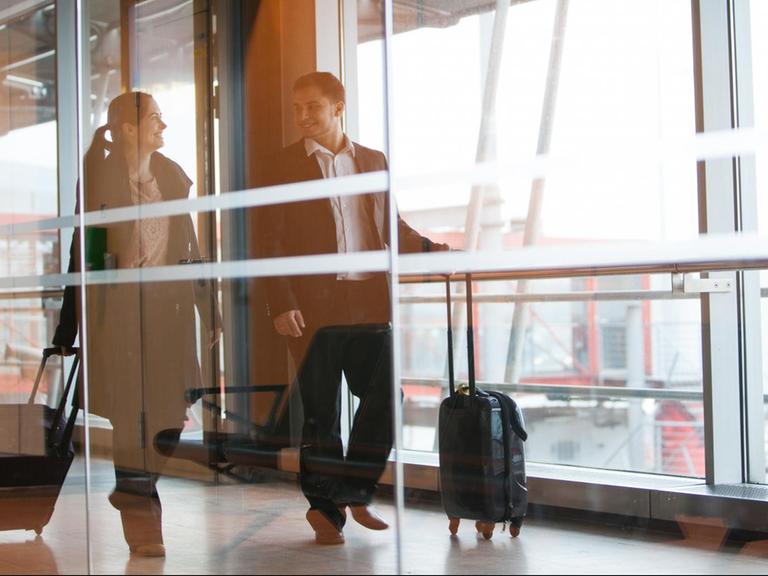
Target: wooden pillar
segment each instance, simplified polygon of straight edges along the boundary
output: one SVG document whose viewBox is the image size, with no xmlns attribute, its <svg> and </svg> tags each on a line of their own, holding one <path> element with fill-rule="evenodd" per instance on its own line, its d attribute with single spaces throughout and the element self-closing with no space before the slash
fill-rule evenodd
<svg viewBox="0 0 768 576">
<path fill-rule="evenodd" d="M 260 184 L 260 173 L 266 157 L 298 139 L 299 135 L 292 122 L 291 87 L 296 78 L 316 69 L 315 0 L 262 0 L 244 3 L 243 26 L 244 49 L 245 167 L 246 186 L 250 189 Z M 285 342 L 275 333 L 271 320 L 266 313 L 266 300 L 264 280 L 255 279 L 249 283 L 250 341 L 249 371 L 252 385 L 287 384 L 293 376 Z M 255 394 L 251 414 L 256 423 L 265 420 L 273 399 L 267 394 Z M 258 224 L 250 213 L 248 220 L 249 242 L 248 258 L 257 256 Z M 285 421 L 278 431 L 278 435 L 290 434 L 290 422 Z"/>
</svg>

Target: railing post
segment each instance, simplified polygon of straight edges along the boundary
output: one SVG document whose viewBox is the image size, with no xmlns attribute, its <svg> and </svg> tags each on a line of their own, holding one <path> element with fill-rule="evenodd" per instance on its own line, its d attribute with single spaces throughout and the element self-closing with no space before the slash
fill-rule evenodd
<svg viewBox="0 0 768 576">
<path fill-rule="evenodd" d="M 630 389 L 645 388 L 645 355 L 642 310 L 640 303 L 634 302 L 627 305 L 625 327 L 626 373 L 626 387 Z M 641 402 L 631 399 L 628 404 L 628 432 L 631 436 L 629 449 L 630 465 L 632 469 L 643 469 L 643 451 L 644 440 L 642 430 L 644 417 Z"/>
</svg>

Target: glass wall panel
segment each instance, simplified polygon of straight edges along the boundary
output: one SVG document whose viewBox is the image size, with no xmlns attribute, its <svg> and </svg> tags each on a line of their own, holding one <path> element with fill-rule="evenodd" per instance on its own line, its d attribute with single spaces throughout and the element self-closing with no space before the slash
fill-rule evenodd
<svg viewBox="0 0 768 576">
<path fill-rule="evenodd" d="M 392 335 L 388 269 L 390 238 L 386 150 L 379 139 L 362 136 L 359 124 L 377 124 L 377 133 L 384 134 L 383 52 L 369 62 L 364 72 L 342 49 L 347 41 L 357 42 L 355 3 L 303 2 L 263 2 L 254 10 L 246 42 L 246 184 L 268 204 L 248 213 L 250 257 L 282 259 L 265 278 L 255 278 L 250 287 L 250 380 L 255 383 L 285 383 L 290 393 L 278 416 L 276 434 L 265 429 L 264 441 L 282 445 L 281 458 L 292 458 L 302 487 L 295 507 L 285 511 L 302 522 L 302 534 L 316 534 L 317 542 L 338 542 L 344 533 L 349 545 L 376 541 L 348 564 L 335 560 L 329 565 L 363 570 L 367 562 L 396 570 L 395 530 L 367 532 L 360 524 L 378 529 L 386 526 L 372 516 L 360 516 L 367 505 L 375 502 L 390 525 L 396 519 L 391 499 L 380 497 L 376 481 L 391 485 L 394 479 L 388 459 L 393 441 Z M 379 93 L 367 107 L 360 106 L 359 93 L 365 83 L 360 74 L 378 76 Z M 402 222 L 397 229 L 418 250 L 423 246 L 421 237 Z M 372 18 L 381 23 L 382 6 L 375 6 Z"/>
<path fill-rule="evenodd" d="M 558 261 L 554 269 L 583 262 L 586 270 L 612 248 L 643 245 L 652 254 L 660 242 L 696 239 L 699 234 L 697 171 L 692 155 L 681 161 L 672 143 L 691 140 L 696 132 L 691 4 L 683 1 L 661 5 L 639 1 L 541 2 L 455 2 L 448 5 L 395 2 L 390 50 L 390 134 L 380 133 L 360 122 L 361 136 L 390 140 L 393 192 L 403 218 L 424 235 L 477 258 L 431 256 L 435 264 L 403 255 L 400 305 L 403 393 L 403 457 L 426 466 L 440 464 L 434 478 L 410 481 L 439 485 L 447 520 L 437 529 L 470 537 L 476 531 L 490 537 L 492 507 L 489 488 L 520 464 L 516 447 L 505 465 L 497 430 L 504 427 L 500 396 L 489 399 L 485 411 L 472 418 L 472 402 L 461 397 L 469 380 L 466 292 L 461 276 L 465 266 L 494 271 L 476 276 L 471 286 L 474 348 L 470 355 L 479 388 L 513 397 L 524 414 L 528 439 L 524 446 L 526 462 L 540 474 L 556 465 L 703 478 L 705 470 L 700 300 L 695 293 L 679 299 L 670 275 L 583 276 L 544 280 L 505 276 L 504 271 L 528 266 L 548 276 L 545 261 Z M 380 53 L 385 39 L 369 33 L 357 46 L 358 67 L 374 76 L 366 62 Z M 459 393 L 447 403 L 449 364 L 446 325 L 447 307 L 452 311 L 453 360 Z M 428 272 L 458 271 L 451 305 L 446 307 L 444 283 Z M 361 110 L 377 100 L 372 81 L 360 91 Z M 418 551 L 405 545 L 402 554 L 407 569 L 419 565 Z M 405 516 L 421 508 L 421 502 L 407 500 Z M 514 547 L 507 537 L 494 545 Z"/>
<path fill-rule="evenodd" d="M 96 572 L 115 572 L 149 557 L 164 557 L 166 545 L 174 546 L 182 537 L 167 525 L 206 526 L 201 506 L 188 511 L 183 503 L 199 485 L 182 479 L 215 480 L 206 466 L 207 458 L 197 461 L 171 457 L 177 445 L 191 445 L 192 455 L 208 454 L 203 442 L 205 414 L 201 400 L 191 392 L 217 385 L 215 355 L 221 325 L 215 277 L 184 272 L 184 265 L 199 266 L 210 259 L 210 212 L 197 214 L 182 203 L 208 190 L 208 140 L 198 137 L 199 118 L 208 118 L 207 77 L 196 79 L 195 41 L 199 40 L 199 61 L 207 63 L 207 9 L 197 21 L 192 1 L 174 0 L 139 2 L 89 2 L 84 7 L 92 34 L 89 54 L 91 91 L 84 100 L 83 117 L 91 119 L 83 162 L 85 178 L 79 205 L 85 208 L 86 227 L 74 237 L 84 236 L 85 253 L 76 252 L 77 266 L 86 271 L 85 305 L 77 329 L 87 348 L 90 449 L 92 456 L 91 524 L 94 528 L 91 565 Z M 202 545 L 189 561 L 204 562 L 205 533 L 194 537 Z M 157 213 L 174 200 L 178 207 L 169 214 Z M 170 267 L 180 269 L 174 282 Z"/>
<path fill-rule="evenodd" d="M 79 431 L 74 429 L 73 386 L 66 387 L 71 362 L 54 353 L 41 369 L 44 348 L 48 347 L 57 324 L 62 290 L 42 288 L 45 284 L 36 280 L 42 275 L 59 273 L 59 230 L 38 222 L 58 217 L 59 211 L 57 182 L 58 158 L 57 135 L 57 16 L 55 3 L 48 1 L 3 3 L 0 9 L 0 201 L 0 275 L 4 280 L 0 295 L 0 343 L 3 353 L 0 370 L 0 471 L 0 569 L 3 573 L 60 572 L 85 572 L 87 568 L 87 536 L 85 508 L 85 470 Z"/>
<path fill-rule="evenodd" d="M 353 560 L 331 556 L 324 563 L 309 548 L 291 561 L 325 572 L 367 572 L 372 563 L 392 572 L 396 569 L 395 531 L 378 531 L 396 518 L 390 499 L 381 500 L 383 520 L 366 512 L 380 477 L 392 484 L 387 462 L 392 440 L 392 336 L 388 290 L 386 157 L 345 131 L 345 99 L 334 76 L 306 76 L 328 68 L 342 81 L 339 19 L 315 11 L 313 2 L 259 2 L 215 7 L 232 12 L 227 20 L 210 4 L 176 0 L 88 5 L 112 42 L 94 42 L 90 53 L 92 90 L 82 114 L 92 120 L 81 204 L 85 210 L 84 254 L 77 254 L 79 266 L 86 270 L 85 303 L 79 328 L 86 330 L 93 491 L 91 513 L 94 570 L 108 572 L 137 567 L 149 557 L 165 557 L 165 570 L 280 572 L 284 563 L 284 541 L 335 544 L 347 537 L 379 543 Z M 242 69 L 235 72 L 244 82 L 237 125 L 223 118 L 237 89 L 219 84 L 226 62 L 211 47 L 242 36 Z M 213 167 L 230 174 L 228 189 Z M 415 232 L 406 229 L 414 245 L 422 245 Z"/>
<path fill-rule="evenodd" d="M 462 510 L 487 491 L 471 473 L 521 476 L 521 448 L 533 470 L 594 469 L 671 476 L 658 482 L 697 484 L 706 474 L 704 377 L 711 368 L 700 295 L 676 275 L 648 266 L 598 273 L 605 254 L 617 268 L 637 254 L 665 256 L 666 242 L 696 240 L 699 229 L 691 4 L 688 0 L 564 2 L 284 0 L 233 2 L 186 0 L 96 0 L 79 3 L 88 49 L 57 46 L 56 11 L 73 7 L 48 0 L 0 3 L 0 300 L 2 484 L 0 488 L 0 572 L 126 572 L 359 573 L 425 570 L 423 530 L 445 530 L 446 572 L 464 569 L 455 535 Z M 768 14 L 759 4 L 752 9 L 756 127 L 764 130 L 761 25 Z M 63 119 L 80 117 L 85 149 L 75 200 L 61 174 L 76 172 Z M 490 397 L 476 435 L 471 432 L 466 394 L 475 383 Z M 11 472 L 22 459 L 46 457 L 59 465 L 57 478 Z M 490 538 L 492 523 L 477 514 L 460 530 Z M 63 75 L 57 60 L 84 70 L 82 87 Z M 528 437 L 505 455 L 502 429 Z M 496 545 L 494 555 L 521 551 L 509 537 Z M 501 410 L 511 396 L 522 410 L 523 419 Z M 56 102 L 80 91 L 81 110 Z M 38 372 L 41 350 L 55 344 L 46 368 Z M 87 369 L 70 381 L 67 376 L 79 356 Z M 456 263 L 478 270 L 468 285 Z M 385 4 L 393 6 L 391 31 L 385 24 Z M 758 154 L 758 190 L 766 171 Z M 521 515 L 504 529 L 516 536 Z M 440 410 L 453 384 L 453 406 Z M 490 431 L 495 441 L 472 444 Z"/>
<path fill-rule="evenodd" d="M 511 4 L 508 10 L 495 10 L 495 4 L 457 3 L 443 12 L 395 3 L 392 55 L 392 143 L 394 189 L 402 216 L 420 232 L 459 250 L 477 251 L 514 270 L 516 249 L 537 246 L 567 251 L 587 261 L 605 246 L 690 239 L 698 235 L 696 165 L 659 154 L 695 132 L 690 2 L 672 2 L 664 7 L 633 1 L 576 3 L 540 1 Z M 538 437 L 528 445 L 530 461 L 702 477 L 704 472 L 700 308 L 698 296 L 692 293 L 687 301 L 669 301 L 672 291 L 670 275 L 625 276 L 531 281 L 484 281 L 475 283 L 475 359 L 477 378 L 487 386 L 520 396 Z M 438 403 L 447 395 L 444 290 L 438 283 L 413 284 L 403 279 L 401 306 L 404 394 L 404 447 L 410 450 L 437 451 Z M 660 431 L 676 409 L 686 416 L 697 438 L 691 465 L 669 466 Z M 361 110 L 376 101 L 374 71 L 365 63 L 381 52 L 383 39 L 368 31 L 357 47 L 358 66 L 367 79 L 360 90 Z M 656 397 L 592 398 L 601 388 L 685 389 L 696 398 L 690 403 Z M 454 304 L 457 377 L 467 379 L 463 304 Z M 362 136 L 383 140 L 383 134 L 359 122 Z M 587 427 L 576 441 L 571 431 L 576 424 Z M 537 394 L 524 394 L 525 386 L 534 386 Z M 487 167 L 497 170 L 488 184 Z M 634 295 L 618 301 L 619 292 Z"/>
</svg>

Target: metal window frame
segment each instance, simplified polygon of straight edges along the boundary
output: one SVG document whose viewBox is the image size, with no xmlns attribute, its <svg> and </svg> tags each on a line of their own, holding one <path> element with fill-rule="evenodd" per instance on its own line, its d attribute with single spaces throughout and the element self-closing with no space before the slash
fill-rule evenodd
<svg viewBox="0 0 768 576">
<path fill-rule="evenodd" d="M 759 271 L 742 271 L 743 283 L 742 306 L 739 311 L 743 327 L 743 359 L 746 379 L 743 398 L 745 417 L 744 428 L 745 481 L 751 483 L 766 483 L 766 453 L 762 353 L 761 291 Z M 735 40 L 734 44 L 737 68 L 737 88 L 736 93 L 739 115 L 739 128 L 754 128 L 753 80 L 750 0 L 739 0 L 734 6 L 733 16 Z M 754 154 L 740 156 L 740 170 L 739 174 L 741 195 L 740 201 L 742 230 L 748 232 L 758 232 L 758 195 L 756 179 L 756 160 Z"/>
<path fill-rule="evenodd" d="M 733 271 L 709 275 L 733 280 L 737 288 L 733 294 L 702 294 L 702 346 L 704 373 L 706 472 L 707 484 L 762 482 L 765 478 L 762 405 L 762 370 L 760 352 L 760 299 L 759 279 L 755 272 Z M 692 10 L 696 114 L 697 133 L 753 126 L 749 16 L 749 0 L 692 0 Z M 705 234 L 756 231 L 757 194 L 755 184 L 754 156 L 702 160 L 698 166 L 700 233 Z"/>
<path fill-rule="evenodd" d="M 77 141 L 77 114 L 69 114 L 61 112 L 76 110 L 77 94 L 77 60 L 75 50 L 75 3 L 65 2 L 56 5 L 56 80 L 57 102 L 57 155 L 59 216 L 74 214 L 76 195 L 76 183 L 78 175 L 78 159 L 76 147 L 70 144 Z M 71 235 L 59 230 L 60 252 L 59 250 L 60 272 L 66 273 L 70 255 Z"/>
<path fill-rule="evenodd" d="M 241 26 L 242 0 L 214 0 L 211 4 L 212 27 L 210 57 L 213 63 L 211 67 L 212 93 L 211 127 L 215 131 L 213 118 L 218 120 L 217 135 L 210 139 L 220 147 L 213 153 L 226 162 L 210 162 L 216 166 L 213 188 L 215 195 L 230 193 L 245 188 L 244 134 L 242 128 L 244 120 L 243 41 Z M 249 345 L 249 317 L 247 313 L 247 279 L 233 279 L 221 284 L 222 296 L 222 316 L 233 320 L 224 324 L 224 340 L 230 344 L 224 347 L 224 373 L 234 382 L 250 382 L 248 355 Z M 212 255 L 219 251 L 220 261 L 245 259 L 247 255 L 247 226 L 245 210 L 220 210 L 221 246 L 212 246 Z M 248 408 L 243 400 L 243 406 L 238 406 L 239 413 L 248 414 Z"/>
<path fill-rule="evenodd" d="M 82 173 L 82 161 L 83 153 L 82 136 L 86 128 L 80 111 L 85 80 L 79 65 L 86 61 L 90 66 L 89 38 L 82 30 L 87 30 L 88 10 L 81 0 L 70 2 L 56 2 L 56 91 L 58 215 L 74 215 L 76 202 L 80 202 L 77 185 Z M 84 517 L 86 536 L 85 561 L 89 574 L 92 570 L 90 501 L 91 493 L 91 469 L 90 432 L 87 425 L 83 429 Z M 65 228 L 59 228 L 59 265 L 61 273 L 66 273 L 69 265 L 73 235 Z M 82 365 L 83 379 L 83 413 L 88 415 L 88 396 L 87 367 Z M 72 358 L 64 358 L 62 376 L 70 370 Z M 84 277 L 81 273 L 78 285 L 84 287 Z M 82 359 L 84 365 L 88 359 L 85 350 Z"/>
</svg>

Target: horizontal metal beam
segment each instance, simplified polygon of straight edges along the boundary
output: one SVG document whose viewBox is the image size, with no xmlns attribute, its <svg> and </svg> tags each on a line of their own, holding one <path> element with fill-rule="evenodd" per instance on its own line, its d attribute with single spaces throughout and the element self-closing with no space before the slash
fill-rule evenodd
<svg viewBox="0 0 768 576">
<path fill-rule="evenodd" d="M 54 289 L 36 290 L 28 290 L 9 292 L 0 292 L 0 300 L 9 300 L 35 298 L 54 298 L 63 297 L 64 290 L 59 288 Z M 19 310 L 18 308 L 14 308 L 15 312 Z"/>
<path fill-rule="evenodd" d="M 513 383 L 482 381 L 478 381 L 477 385 L 486 390 L 539 394 L 547 394 L 585 398 L 611 398 L 650 399 L 692 401 L 703 401 L 703 392 L 694 390 L 685 390 L 650 388 L 630 388 L 615 386 L 571 385 L 524 383 Z M 448 379 L 438 378 L 402 378 L 401 383 L 405 385 L 417 385 L 448 388 Z M 764 402 L 768 403 L 768 392 L 763 397 Z"/>
<path fill-rule="evenodd" d="M 682 300 L 699 299 L 702 294 L 672 292 L 667 290 L 640 290 L 628 291 L 590 291 L 547 293 L 508 294 L 502 293 L 485 293 L 473 295 L 473 303 L 507 303 L 524 302 L 528 303 L 547 302 L 607 301 L 667 300 Z M 401 296 L 399 300 L 401 304 L 445 304 L 445 296 L 434 295 L 436 296 Z M 461 301 L 466 301 L 465 295 L 452 295 L 452 300 Z M 766 288 L 764 296 L 768 295 L 768 290 Z"/>
<path fill-rule="evenodd" d="M 618 291 L 590 291 L 543 293 L 510 294 L 506 293 L 485 293 L 473 295 L 473 302 L 480 303 L 507 303 L 524 302 L 528 303 L 549 302 L 607 301 L 690 300 L 696 300 L 701 297 L 701 293 L 686 293 L 663 290 L 622 290 Z M 399 300 L 401 304 L 445 304 L 445 296 L 434 295 L 436 296 L 401 296 Z M 452 299 L 458 301 L 465 301 L 466 297 L 462 294 L 452 295 Z M 768 288 L 761 288 L 760 298 L 768 297 Z"/>
</svg>

